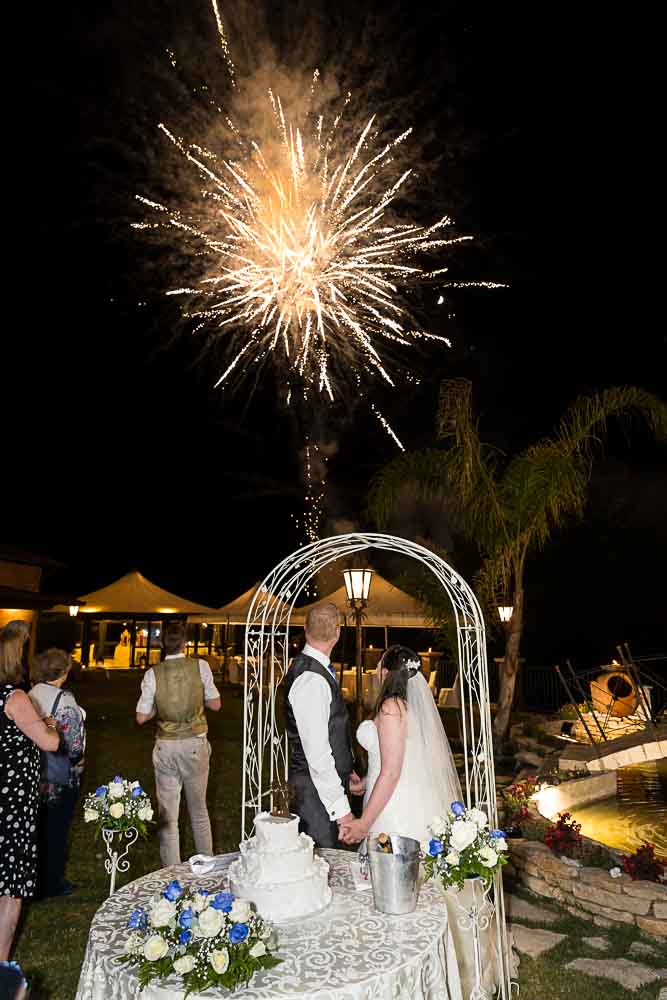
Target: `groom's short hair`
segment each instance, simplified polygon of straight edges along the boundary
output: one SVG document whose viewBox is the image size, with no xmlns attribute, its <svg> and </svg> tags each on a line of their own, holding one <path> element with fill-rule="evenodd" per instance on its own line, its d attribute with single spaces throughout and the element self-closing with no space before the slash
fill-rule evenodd
<svg viewBox="0 0 667 1000">
<path fill-rule="evenodd" d="M 339 613 L 337 607 L 332 603 L 321 603 L 310 609 L 306 618 L 305 628 L 307 635 L 317 641 L 327 643 L 337 638 L 339 623 Z"/>
</svg>

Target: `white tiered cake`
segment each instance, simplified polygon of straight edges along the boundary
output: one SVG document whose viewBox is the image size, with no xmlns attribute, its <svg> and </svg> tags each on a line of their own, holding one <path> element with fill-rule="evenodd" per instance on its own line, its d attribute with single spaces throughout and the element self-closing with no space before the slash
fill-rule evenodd
<svg viewBox="0 0 667 1000">
<path fill-rule="evenodd" d="M 299 817 L 280 817 L 262 812 L 255 817 L 255 836 L 240 844 L 241 857 L 229 867 L 230 890 L 236 895 L 253 902 L 260 914 L 268 920 L 275 923 L 310 914 L 323 909 L 331 900 L 332 894 L 328 884 L 329 865 L 322 859 L 313 855 L 314 841 L 305 834 L 298 833 Z"/>
</svg>

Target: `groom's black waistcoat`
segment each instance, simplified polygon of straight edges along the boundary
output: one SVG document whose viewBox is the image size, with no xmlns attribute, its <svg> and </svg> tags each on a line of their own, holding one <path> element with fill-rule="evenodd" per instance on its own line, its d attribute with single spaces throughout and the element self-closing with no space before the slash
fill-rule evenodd
<svg viewBox="0 0 667 1000">
<path fill-rule="evenodd" d="M 348 787 L 349 777 L 354 765 L 352 750 L 349 715 L 338 685 L 330 671 L 313 658 L 302 653 L 295 657 L 286 675 L 284 685 L 285 717 L 289 746 L 289 781 L 293 794 L 293 808 L 301 819 L 300 829 L 311 836 L 319 846 L 332 847 L 337 843 L 337 824 L 331 821 L 327 810 L 321 801 L 310 775 L 308 765 L 289 697 L 292 685 L 303 673 L 312 672 L 322 677 L 329 686 L 331 693 L 331 701 L 328 726 L 328 737 L 336 769 L 346 792 Z"/>
</svg>

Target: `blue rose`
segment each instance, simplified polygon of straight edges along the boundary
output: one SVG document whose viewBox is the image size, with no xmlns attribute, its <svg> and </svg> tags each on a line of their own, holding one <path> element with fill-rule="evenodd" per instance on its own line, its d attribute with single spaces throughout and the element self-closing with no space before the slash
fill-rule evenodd
<svg viewBox="0 0 667 1000">
<path fill-rule="evenodd" d="M 134 788 L 131 793 L 132 798 L 137 798 L 145 794 L 141 786 L 137 786 L 139 787 Z"/>
<path fill-rule="evenodd" d="M 229 932 L 229 939 L 232 944 L 239 944 L 246 940 L 249 934 L 249 930 L 246 924 L 240 923 L 233 925 Z"/>
<path fill-rule="evenodd" d="M 179 926 L 185 929 L 190 929 L 195 915 L 192 909 L 189 908 L 182 911 L 179 917 L 178 922 Z"/>
<path fill-rule="evenodd" d="M 192 938 L 192 932 L 188 929 L 181 931 L 179 938 L 179 944 L 184 945 L 188 944 Z"/>
<path fill-rule="evenodd" d="M 212 908 L 228 913 L 230 912 L 235 898 L 233 894 L 228 892 L 218 892 L 213 899 L 210 904 Z"/>
<path fill-rule="evenodd" d="M 456 801 L 451 804 L 451 810 L 453 814 L 457 817 L 459 817 L 465 813 L 465 806 L 460 801 Z"/>
<path fill-rule="evenodd" d="M 145 929 L 147 925 L 147 916 L 146 911 L 142 908 L 137 908 L 131 912 L 127 927 L 133 930 Z"/>
<path fill-rule="evenodd" d="M 122 777 L 117 775 L 117 776 L 114 777 L 113 782 L 118 784 L 123 782 L 123 778 Z"/>
<path fill-rule="evenodd" d="M 497 830 L 490 831 L 490 837 L 494 839 L 499 839 L 505 837 L 505 831 L 497 829 Z"/>
<path fill-rule="evenodd" d="M 95 791 L 95 796 L 100 797 L 104 796 L 107 792 L 107 787 L 104 785 L 98 787 Z"/>
<path fill-rule="evenodd" d="M 167 886 L 163 896 L 171 902 L 175 901 L 183 894 L 183 890 L 178 881 L 173 879 Z"/>
<path fill-rule="evenodd" d="M 443 843 L 439 840 L 434 838 L 429 841 L 428 848 L 428 852 L 430 856 L 435 857 L 443 853 L 444 849 Z"/>
</svg>

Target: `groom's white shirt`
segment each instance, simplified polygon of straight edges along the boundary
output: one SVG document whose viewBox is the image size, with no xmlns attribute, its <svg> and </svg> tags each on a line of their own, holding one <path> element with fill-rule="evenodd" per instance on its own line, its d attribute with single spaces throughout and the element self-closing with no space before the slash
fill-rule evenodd
<svg viewBox="0 0 667 1000">
<path fill-rule="evenodd" d="M 328 736 L 328 732 L 331 698 L 331 690 L 324 678 L 314 672 L 306 671 L 294 681 L 289 694 L 289 701 L 293 711 L 312 780 L 318 794 L 328 813 L 331 820 L 336 820 L 351 812 L 348 799 L 337 772 Z M 331 672 L 330 661 L 327 655 L 307 644 L 303 648 L 303 654 L 310 656 Z"/>
</svg>

